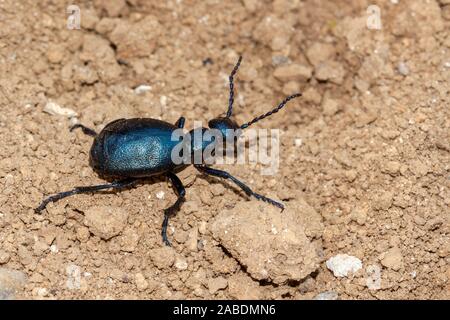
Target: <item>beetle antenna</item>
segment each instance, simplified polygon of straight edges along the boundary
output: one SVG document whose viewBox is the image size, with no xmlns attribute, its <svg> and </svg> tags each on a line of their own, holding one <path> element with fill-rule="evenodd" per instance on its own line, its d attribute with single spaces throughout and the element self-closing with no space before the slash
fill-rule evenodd
<svg viewBox="0 0 450 320">
<path fill-rule="evenodd" d="M 242 56 L 239 56 L 239 58 L 229 77 L 229 86 L 230 90 L 229 99 L 229 103 L 227 112 L 226 117 L 228 118 L 232 115 L 232 111 L 234 100 L 234 77 L 236 74 L 239 68 L 240 64 L 242 60 Z"/>
<path fill-rule="evenodd" d="M 265 118 L 270 116 L 275 113 L 276 113 L 286 105 L 289 101 L 302 95 L 301 93 L 299 93 L 289 96 L 282 101 L 277 107 L 270 111 L 262 115 L 255 118 L 249 122 L 244 124 L 239 128 L 244 129 L 257 122 Z"/>
</svg>

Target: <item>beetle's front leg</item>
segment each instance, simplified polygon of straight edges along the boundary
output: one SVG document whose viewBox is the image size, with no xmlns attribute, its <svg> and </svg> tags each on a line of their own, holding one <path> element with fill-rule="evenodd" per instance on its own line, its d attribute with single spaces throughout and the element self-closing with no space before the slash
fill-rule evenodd
<svg viewBox="0 0 450 320">
<path fill-rule="evenodd" d="M 171 181 L 178 198 L 174 204 L 164 210 L 164 218 L 162 226 L 162 230 L 161 233 L 164 244 L 168 246 L 172 246 L 167 237 L 167 230 L 169 218 L 176 214 L 185 198 L 185 189 L 182 183 L 178 177 L 172 172 L 168 172 L 167 175 Z"/>
</svg>

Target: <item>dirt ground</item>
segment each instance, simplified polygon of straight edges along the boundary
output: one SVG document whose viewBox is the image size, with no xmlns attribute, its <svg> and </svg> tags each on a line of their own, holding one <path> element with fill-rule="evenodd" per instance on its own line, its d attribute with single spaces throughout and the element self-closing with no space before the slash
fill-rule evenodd
<svg viewBox="0 0 450 320">
<path fill-rule="evenodd" d="M 353 1 L 277 0 L 273 1 L 101 0 L 76 2 L 81 11 L 81 29 L 67 29 L 67 1 L 0 1 L 0 185 L 0 298 L 51 299 L 316 299 L 450 299 L 450 255 L 450 0 Z M 178 175 L 187 187 L 186 201 L 168 226 L 173 248 L 163 246 L 160 234 L 164 209 L 177 199 L 165 178 L 151 180 L 123 192 L 77 195 L 52 204 L 39 216 L 33 211 L 45 196 L 81 185 L 95 185 L 103 182 L 87 164 L 92 138 L 67 129 L 78 121 L 99 131 L 106 123 L 121 117 L 154 117 L 174 123 L 180 116 L 186 117 L 186 128 L 191 129 L 194 121 L 206 121 L 226 112 L 228 97 L 228 76 L 240 53 L 245 57 L 236 80 L 237 94 L 234 118 L 241 124 L 277 105 L 285 96 L 301 90 L 304 96 L 254 127 L 281 129 L 280 166 L 275 176 L 260 175 L 261 165 L 218 165 L 249 184 L 256 191 L 284 202 L 285 212 L 249 197 L 226 182 L 202 176 L 191 167 Z M 353 272 L 334 270 L 330 258 L 345 254 L 351 256 Z M 372 16 L 365 10 L 374 3 L 380 9 L 382 29 L 369 28 Z"/>
</svg>

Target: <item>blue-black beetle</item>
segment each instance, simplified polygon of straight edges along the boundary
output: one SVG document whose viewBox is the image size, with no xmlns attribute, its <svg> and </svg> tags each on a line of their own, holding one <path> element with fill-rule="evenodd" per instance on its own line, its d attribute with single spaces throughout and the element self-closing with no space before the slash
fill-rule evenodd
<svg viewBox="0 0 450 320">
<path fill-rule="evenodd" d="M 71 131 L 76 128 L 81 128 L 84 133 L 95 138 L 90 151 L 90 165 L 101 176 L 114 178 L 113 183 L 91 186 L 77 187 L 72 190 L 56 194 L 45 199 L 35 210 L 38 214 L 45 208 L 47 204 L 75 194 L 95 192 L 106 189 L 119 189 L 129 187 L 142 178 L 158 175 L 165 175 L 169 178 L 178 197 L 175 203 L 164 211 L 164 217 L 161 234 L 165 244 L 170 245 L 167 236 L 167 229 L 169 218 L 174 215 L 181 205 L 185 197 L 185 188 L 180 180 L 174 173 L 187 165 L 183 164 L 175 164 L 172 160 L 171 155 L 172 149 L 180 142 L 172 139 L 172 133 L 177 129 L 184 127 L 185 118 L 181 117 L 175 124 L 149 118 L 119 119 L 107 124 L 102 131 L 98 134 L 93 130 L 80 124 L 71 127 Z M 287 102 L 302 95 L 298 93 L 286 98 L 274 109 L 240 126 L 231 119 L 234 97 L 234 77 L 240 65 L 242 57 L 238 60 L 229 77 L 229 88 L 230 88 L 228 109 L 225 117 L 218 117 L 208 122 L 209 129 L 205 128 L 193 129 L 187 134 L 193 137 L 195 130 L 207 131 L 213 129 L 218 129 L 223 135 L 224 142 L 231 130 L 244 129 L 258 121 L 275 113 L 285 106 Z M 281 203 L 254 192 L 245 184 L 225 171 L 215 169 L 205 165 L 205 164 L 193 164 L 202 173 L 231 180 L 248 195 L 269 203 L 283 209 L 284 207 Z M 191 147 L 204 150 L 207 144 L 196 146 L 194 142 Z"/>
</svg>

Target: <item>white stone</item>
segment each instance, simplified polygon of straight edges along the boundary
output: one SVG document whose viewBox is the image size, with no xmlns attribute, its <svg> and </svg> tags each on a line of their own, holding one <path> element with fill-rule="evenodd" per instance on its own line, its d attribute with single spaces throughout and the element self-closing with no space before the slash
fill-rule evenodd
<svg viewBox="0 0 450 320">
<path fill-rule="evenodd" d="M 156 197 L 161 200 L 164 199 L 165 193 L 164 191 L 159 191 L 156 193 Z"/>
<path fill-rule="evenodd" d="M 151 90 L 152 88 L 151 86 L 147 85 L 143 85 L 145 84 L 141 85 L 140 85 L 134 89 L 135 94 L 140 95 L 145 93 L 146 92 Z"/>
<path fill-rule="evenodd" d="M 400 62 L 397 67 L 398 71 L 401 75 L 406 76 L 409 74 L 409 68 L 406 63 L 402 62 Z"/>
<path fill-rule="evenodd" d="M 73 264 L 69 264 L 66 268 L 66 273 L 67 277 L 66 286 L 68 289 L 73 290 L 80 289 L 81 277 L 81 268 L 78 266 Z"/>
<path fill-rule="evenodd" d="M 44 297 L 48 295 L 48 290 L 45 288 L 37 288 L 37 295 L 41 297 Z"/>
<path fill-rule="evenodd" d="M 366 281 L 366 286 L 367 286 L 369 290 L 377 290 L 381 289 L 381 268 L 377 265 L 369 265 L 366 269 L 367 276 Z"/>
<path fill-rule="evenodd" d="M 337 300 L 338 298 L 338 293 L 331 291 L 328 291 L 320 293 L 313 299 L 316 300 Z"/>
<path fill-rule="evenodd" d="M 186 270 L 188 267 L 188 265 L 185 259 L 183 258 L 177 257 L 175 263 L 175 267 L 179 270 Z"/>
<path fill-rule="evenodd" d="M 346 277 L 350 273 L 354 273 L 362 268 L 362 264 L 361 260 L 353 256 L 350 256 L 346 254 L 339 254 L 333 257 L 332 257 L 326 261 L 327 268 L 331 270 L 336 277 Z"/>
<path fill-rule="evenodd" d="M 160 102 L 161 106 L 165 107 L 167 104 L 167 96 L 164 95 L 160 97 Z"/>
<path fill-rule="evenodd" d="M 56 245 L 54 244 L 50 246 L 50 251 L 53 253 L 58 253 L 59 250 L 58 249 Z"/>
<path fill-rule="evenodd" d="M 68 108 L 64 108 L 57 104 L 51 101 L 49 101 L 44 107 L 43 111 L 49 114 L 54 115 L 59 115 L 64 116 L 68 118 L 72 118 L 77 116 L 77 113 L 73 110 Z"/>
</svg>

